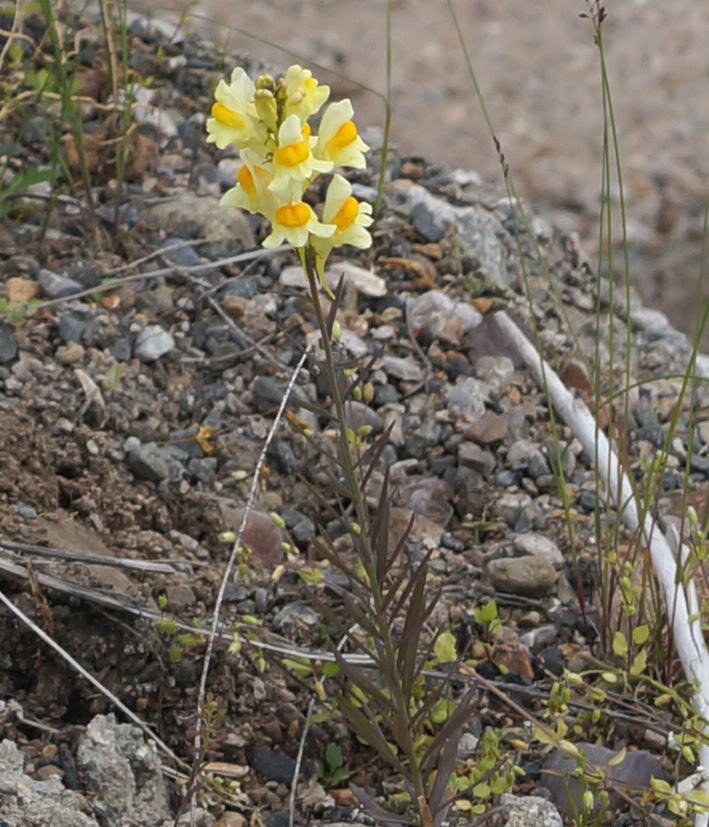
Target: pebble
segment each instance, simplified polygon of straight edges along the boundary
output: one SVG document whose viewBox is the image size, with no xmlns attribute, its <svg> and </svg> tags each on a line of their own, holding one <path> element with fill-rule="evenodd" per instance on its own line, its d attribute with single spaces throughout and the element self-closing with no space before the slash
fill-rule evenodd
<svg viewBox="0 0 709 827">
<path fill-rule="evenodd" d="M 7 325 L 0 324 L 0 364 L 5 364 L 15 359 L 18 351 L 18 345 L 14 335 L 11 330 Z"/>
<path fill-rule="evenodd" d="M 293 540 L 301 547 L 305 547 L 312 540 L 316 533 L 316 527 L 313 521 L 306 517 L 303 517 L 294 524 L 290 530 Z"/>
<path fill-rule="evenodd" d="M 519 622 L 520 626 L 534 626 L 530 630 L 519 637 L 521 641 L 534 655 L 554 643 L 557 637 L 557 627 L 551 624 L 539 625 L 542 619 L 540 613 L 535 611 L 531 611 L 524 614 Z"/>
<path fill-rule="evenodd" d="M 287 539 L 284 531 L 275 525 L 268 514 L 257 510 L 250 510 L 242 537 L 242 545 L 251 549 L 249 565 L 270 565 L 279 562 L 283 557 L 284 552 L 281 544 Z M 234 505 L 225 499 L 220 499 L 219 503 L 224 521 L 224 528 L 237 532 L 241 525 L 245 509 Z"/>
<path fill-rule="evenodd" d="M 459 380 L 456 385 L 446 393 L 446 399 L 447 407 L 451 414 L 462 418 L 467 422 L 477 422 L 482 418 L 485 412 L 485 401 L 488 396 L 488 387 L 473 377 L 466 377 Z"/>
<path fill-rule="evenodd" d="M 501 806 L 503 810 L 503 819 L 500 823 L 500 827 L 563 827 L 562 817 L 552 803 L 539 796 L 516 796 L 505 792 L 501 797 Z"/>
<path fill-rule="evenodd" d="M 458 459 L 461 464 L 471 468 L 486 476 L 492 473 L 496 466 L 496 460 L 493 454 L 472 442 L 463 442 L 458 447 Z"/>
<path fill-rule="evenodd" d="M 153 442 L 130 449 L 127 459 L 128 466 L 137 477 L 150 481 L 157 482 L 168 478 L 170 472 L 166 456 L 163 450 Z"/>
<path fill-rule="evenodd" d="M 292 782 L 295 771 L 295 760 L 284 754 L 261 746 L 255 746 L 252 751 L 250 763 L 252 768 L 267 779 L 287 784 Z M 305 767 L 301 766 L 301 774 L 304 774 Z M 310 764 L 306 760 L 303 764 Z"/>
<path fill-rule="evenodd" d="M 46 269 L 41 269 L 38 274 L 37 279 L 40 286 L 45 296 L 51 299 L 55 299 L 66 298 L 74 294 L 79 292 L 83 289 L 80 283 L 70 278 L 65 277 Z"/>
<path fill-rule="evenodd" d="M 405 450 L 408 455 L 415 458 L 422 459 L 428 451 L 439 443 L 442 429 L 436 422 L 430 421 L 421 422 L 421 418 L 416 415 L 404 416 L 402 422 L 405 438 Z"/>
<path fill-rule="evenodd" d="M 159 246 L 162 251 L 161 258 L 166 264 L 172 264 L 182 267 L 189 267 L 197 265 L 201 263 L 201 259 L 193 247 L 187 244 L 181 239 L 173 237 L 169 237 Z"/>
<path fill-rule="evenodd" d="M 548 595 L 556 585 L 557 573 L 553 565 L 544 557 L 525 556 L 514 558 L 500 558 L 489 561 L 486 567 L 487 576 L 494 587 L 501 592 L 531 597 L 542 597 Z"/>
<path fill-rule="evenodd" d="M 382 432 L 384 425 L 383 421 L 380 415 L 366 404 L 362 402 L 354 400 L 348 400 L 345 404 L 345 416 L 347 421 L 348 427 L 355 431 L 364 426 L 370 427 L 373 434 L 378 434 Z"/>
<path fill-rule="evenodd" d="M 310 604 L 298 602 L 286 604 L 275 616 L 272 621 L 273 628 L 276 632 L 286 634 L 291 634 L 298 629 L 313 628 L 318 625 L 321 621 L 320 615 Z"/>
<path fill-rule="evenodd" d="M 64 313 L 59 318 L 59 323 L 58 328 L 60 336 L 65 343 L 75 342 L 79 342 L 82 338 L 87 328 L 87 324 L 72 314 Z"/>
<path fill-rule="evenodd" d="M 439 216 L 436 213 L 428 204 L 423 203 L 419 203 L 410 211 L 409 220 L 413 228 L 428 242 L 437 242 L 443 239 L 447 233 L 454 228 Z"/>
<path fill-rule="evenodd" d="M 443 292 L 436 290 L 431 290 L 410 301 L 407 310 L 408 323 L 414 335 L 418 338 L 436 338 L 453 345 L 459 345 L 465 334 L 476 327 L 482 320 L 481 314 L 471 305 L 466 302 L 456 301 Z"/>
<path fill-rule="evenodd" d="M 515 550 L 523 554 L 544 557 L 554 565 L 562 565 L 565 561 L 563 555 L 554 541 L 544 535 L 530 532 L 530 533 L 519 534 L 514 537 L 514 546 Z"/>
<path fill-rule="evenodd" d="M 481 356 L 474 363 L 474 368 L 475 376 L 489 385 L 498 392 L 502 391 L 512 380 L 514 373 L 514 365 L 511 359 L 506 356 Z"/>
<path fill-rule="evenodd" d="M 362 295 L 374 298 L 380 298 L 386 295 L 388 291 L 385 279 L 366 269 L 346 260 L 334 262 L 325 270 L 325 278 L 332 291 L 336 289 L 341 277 L 344 277 L 345 286 L 355 290 Z"/>
<path fill-rule="evenodd" d="M 147 325 L 137 336 L 135 348 L 135 355 L 142 361 L 146 363 L 155 361 L 168 353 L 174 349 L 176 345 L 175 340 L 171 334 L 158 325 Z"/>
<path fill-rule="evenodd" d="M 401 498 L 406 508 L 439 526 L 446 527 L 453 515 L 453 509 L 451 502 L 454 492 L 452 486 L 438 477 L 428 476 L 415 478 L 399 489 Z"/>
<path fill-rule="evenodd" d="M 514 528 L 519 521 L 522 514 L 525 509 L 532 504 L 532 499 L 528 494 L 512 492 L 507 492 L 498 499 L 495 505 L 495 511 L 510 527 Z"/>
<path fill-rule="evenodd" d="M 38 515 L 37 511 L 34 507 L 23 502 L 19 501 L 15 506 L 18 513 L 21 518 L 27 520 L 32 520 L 36 519 Z"/>
<path fill-rule="evenodd" d="M 83 346 L 77 343 L 76 343 L 63 347 L 57 348 L 56 357 L 59 362 L 65 365 L 69 365 L 76 364 L 82 361 L 84 356 L 85 351 Z"/>
<path fill-rule="evenodd" d="M 531 477 L 535 479 L 540 476 L 549 475 L 551 470 L 543 451 L 538 444 L 529 440 L 523 439 L 515 442 L 508 450 L 506 460 L 507 465 L 516 470 L 528 472 Z"/>
<path fill-rule="evenodd" d="M 187 583 L 181 582 L 169 584 L 166 588 L 165 593 L 167 600 L 167 609 L 170 611 L 179 612 L 187 610 L 196 603 L 196 597 L 192 588 Z"/>
<path fill-rule="evenodd" d="M 38 284 L 32 278 L 25 278 L 18 276 L 8 277 L 5 283 L 5 287 L 7 294 L 7 299 L 10 304 L 22 304 L 38 297 L 40 292 Z M 36 276 L 39 271 L 37 263 L 33 260 L 33 265 L 29 269 Z M 13 265 L 17 266 L 17 257 L 12 262 Z"/>
<path fill-rule="evenodd" d="M 421 366 L 416 360 L 411 357 L 397 357 L 389 355 L 384 355 L 378 362 L 382 369 L 388 374 L 403 381 L 410 382 L 417 382 L 422 381 L 424 374 Z"/>
<path fill-rule="evenodd" d="M 486 410 L 481 418 L 465 431 L 465 437 L 481 445 L 488 446 L 495 446 L 503 442 L 507 434 L 507 421 L 505 417 L 490 410 Z"/>
</svg>

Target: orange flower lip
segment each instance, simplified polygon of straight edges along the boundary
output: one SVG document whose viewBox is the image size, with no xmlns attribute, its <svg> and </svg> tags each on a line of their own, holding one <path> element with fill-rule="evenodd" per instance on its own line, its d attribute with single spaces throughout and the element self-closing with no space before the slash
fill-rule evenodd
<svg viewBox="0 0 709 827">
<path fill-rule="evenodd" d="M 237 179 L 249 196 L 252 196 L 255 190 L 255 185 L 253 176 L 247 165 L 243 164 L 238 170 Z"/>
<path fill-rule="evenodd" d="M 336 157 L 343 149 L 355 141 L 358 135 L 356 127 L 352 120 L 348 120 L 341 124 L 334 136 L 327 142 L 327 151 L 332 157 Z"/>
<path fill-rule="evenodd" d="M 245 122 L 243 117 L 238 113 L 230 109 L 218 101 L 213 104 L 211 111 L 212 116 L 220 123 L 225 126 L 238 129 L 242 129 Z"/>
<path fill-rule="evenodd" d="M 275 159 L 278 164 L 289 167 L 294 167 L 306 160 L 309 156 L 310 152 L 308 147 L 305 142 L 301 141 L 284 146 L 278 149 L 275 154 Z"/>
<path fill-rule="evenodd" d="M 338 230 L 343 231 L 355 221 L 359 213 L 359 204 L 355 198 L 350 195 L 345 201 L 331 221 L 337 226 Z"/>
<path fill-rule="evenodd" d="M 290 204 L 280 207 L 276 212 L 275 218 L 277 223 L 288 228 L 303 227 L 311 220 L 311 210 L 309 206 L 302 202 L 297 203 Z"/>
</svg>

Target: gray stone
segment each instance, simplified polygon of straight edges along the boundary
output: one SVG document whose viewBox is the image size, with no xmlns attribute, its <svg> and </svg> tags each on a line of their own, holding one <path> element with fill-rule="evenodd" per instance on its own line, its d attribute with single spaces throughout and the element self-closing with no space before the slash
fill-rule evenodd
<svg viewBox="0 0 709 827">
<path fill-rule="evenodd" d="M 433 195 L 424 186 L 406 181 L 398 181 L 393 184 L 391 196 L 394 204 L 410 217 L 418 207 L 419 225 L 423 228 L 430 226 L 432 232 L 446 231 L 447 226 L 458 233 L 458 238 L 466 253 L 477 261 L 482 274 L 497 284 L 510 286 L 513 274 L 507 263 L 512 252 L 508 234 L 498 218 L 487 210 L 476 206 L 457 207 Z"/>
<path fill-rule="evenodd" d="M 325 271 L 325 278 L 331 289 L 335 290 L 341 277 L 344 277 L 345 286 L 363 295 L 374 298 L 381 298 L 387 294 L 386 280 L 371 271 L 346 260 L 333 262 Z"/>
<path fill-rule="evenodd" d="M 182 239 L 171 237 L 166 239 L 160 246 L 161 252 L 161 258 L 168 264 L 174 264 L 181 267 L 188 267 L 197 265 L 201 263 L 201 259 L 193 247 L 185 243 Z"/>
<path fill-rule="evenodd" d="M 433 209 L 426 203 L 418 203 L 411 212 L 409 219 L 412 226 L 427 242 L 437 242 L 444 238 L 446 233 L 454 229 L 452 222 L 446 221 L 441 212 Z"/>
<path fill-rule="evenodd" d="M 267 779 L 281 783 L 288 784 L 292 782 L 296 764 L 295 760 L 284 754 L 263 746 L 256 746 L 252 749 L 250 762 L 253 769 Z M 300 775 L 305 775 L 312 769 L 310 761 L 306 759 L 300 767 Z"/>
<path fill-rule="evenodd" d="M 542 449 L 535 443 L 529 440 L 523 439 L 514 443 L 507 452 L 506 464 L 514 469 L 528 472 L 531 477 L 536 479 L 537 477 L 550 474 L 551 470 Z"/>
<path fill-rule="evenodd" d="M 421 367 L 413 358 L 409 357 L 406 358 L 387 355 L 380 360 L 379 366 L 388 374 L 403 381 L 414 382 L 420 382 L 423 378 L 423 372 Z"/>
<path fill-rule="evenodd" d="M 410 327 L 416 336 L 425 331 L 431 336 L 453 345 L 459 345 L 464 335 L 476 327 L 482 320 L 481 314 L 471 305 L 466 302 L 455 301 L 442 291 L 431 290 L 409 302 L 407 309 L 407 316 Z"/>
<path fill-rule="evenodd" d="M 555 565 L 562 565 L 564 562 L 564 558 L 556 543 L 544 535 L 531 532 L 517 535 L 514 539 L 514 549 L 527 555 L 538 556 L 544 557 Z"/>
<path fill-rule="evenodd" d="M 18 344 L 10 328 L 6 325 L 0 324 L 0 363 L 4 364 L 11 361 L 16 357 L 18 350 Z"/>
<path fill-rule="evenodd" d="M 120 822 L 127 820 L 149 827 L 160 825 L 170 814 L 168 791 L 161 772 L 161 763 L 158 753 L 145 743 L 144 735 L 137 727 L 127 724 L 118 724 L 114 714 L 96 716 L 89 724 L 77 750 L 77 766 L 84 775 L 86 786 L 110 817 Z"/>
<path fill-rule="evenodd" d="M 495 469 L 496 461 L 493 454 L 472 442 L 463 442 L 458 447 L 458 458 L 460 463 L 486 475 L 491 473 Z"/>
<path fill-rule="evenodd" d="M 498 591 L 532 597 L 542 597 L 548 595 L 555 585 L 557 578 L 557 573 L 553 565 L 544 557 L 525 556 L 516 558 L 503 558 L 492 560 L 487 564 L 486 573 L 491 583 Z"/>
<path fill-rule="evenodd" d="M 291 529 L 291 534 L 293 539 L 298 545 L 303 546 L 307 544 L 315 535 L 316 529 L 314 522 L 307 517 L 303 517 L 295 523 Z"/>
<path fill-rule="evenodd" d="M 144 445 L 140 445 L 132 449 L 128 455 L 127 462 L 129 468 L 139 478 L 155 482 L 167 479 L 170 473 L 168 458 L 162 449 L 153 442 Z"/>
<path fill-rule="evenodd" d="M 238 172 L 242 165 L 241 161 L 235 158 L 222 158 L 217 165 L 217 180 L 224 188 L 230 188 L 235 186 Z"/>
<path fill-rule="evenodd" d="M 363 358 L 370 354 L 370 349 L 365 340 L 351 330 L 345 328 L 341 332 L 340 341 L 343 347 L 347 349 L 354 357 Z"/>
<path fill-rule="evenodd" d="M 185 610 L 194 605 L 196 598 L 194 592 L 187 582 L 177 582 L 176 583 L 168 584 L 165 591 L 165 595 L 167 599 L 167 608 L 169 611 L 180 612 Z"/>
<path fill-rule="evenodd" d="M 517 796 L 507 793 L 502 795 L 501 802 L 504 814 L 494 823 L 500 827 L 563 827 L 562 817 L 552 803 L 538 796 Z"/>
<path fill-rule="evenodd" d="M 649 788 L 651 777 L 666 780 L 667 776 L 658 760 L 647 751 L 628 751 L 622 761 L 614 766 L 609 765 L 611 761 L 619 756 L 618 752 L 599 745 L 581 742 L 574 745 L 584 752 L 586 766 L 602 770 L 607 778 L 627 795 L 632 791 L 628 788 Z M 573 810 L 570 800 L 579 808 L 583 790 L 594 788 L 589 781 L 582 785 L 575 776 L 575 771 L 579 763 L 578 759 L 568 755 L 560 749 L 555 748 L 544 762 L 541 774 L 541 782 L 551 793 L 553 802 L 567 816 L 572 817 Z M 612 811 L 621 804 L 621 797 L 610 790 L 609 806 Z M 593 810 L 592 817 L 600 811 L 598 805 Z"/>
<path fill-rule="evenodd" d="M 416 478 L 405 484 L 400 488 L 401 500 L 406 508 L 440 526 L 446 527 L 454 513 L 451 503 L 454 493 L 452 485 L 437 477 L 428 476 Z"/>
<path fill-rule="evenodd" d="M 474 368 L 475 376 L 490 385 L 498 392 L 504 389 L 510 382 L 514 374 L 514 365 L 511 359 L 506 356 L 482 356 L 475 361 Z"/>
<path fill-rule="evenodd" d="M 406 452 L 412 457 L 422 459 L 428 451 L 439 443 L 441 434 L 441 426 L 435 422 L 429 420 L 421 422 L 419 416 L 404 416 L 402 423 L 404 431 Z"/>
<path fill-rule="evenodd" d="M 345 415 L 348 427 L 355 431 L 363 426 L 367 426 L 372 429 L 372 433 L 377 434 L 382 432 L 383 428 L 383 420 L 374 410 L 364 403 L 354 400 L 348 400 L 345 404 Z"/>
<path fill-rule="evenodd" d="M 447 392 L 446 397 L 447 408 L 454 415 L 462 417 L 467 422 L 477 422 L 485 414 L 485 401 L 488 396 L 488 387 L 473 377 L 467 377 L 458 381 L 456 385 Z"/>
<path fill-rule="evenodd" d="M 161 200 L 145 209 L 141 217 L 151 229 L 164 229 L 169 235 L 188 222 L 195 227 L 195 235 L 209 239 L 220 240 L 220 243 L 227 244 L 224 238 L 228 239 L 228 247 L 236 251 L 256 246 L 247 216 L 239 209 L 219 208 L 219 198 L 214 196 L 196 196 L 184 190 L 178 198 Z"/>
<path fill-rule="evenodd" d="M 30 505 L 20 501 L 21 502 L 17 502 L 16 507 L 19 516 L 26 520 L 31 520 L 36 519 L 38 515 L 36 509 Z"/>
<path fill-rule="evenodd" d="M 139 333 L 136 340 L 135 355 L 145 363 L 155 361 L 175 348 L 175 341 L 171 334 L 158 325 L 148 325 Z"/>
<path fill-rule="evenodd" d="M 51 299 L 65 298 L 82 291 L 82 285 L 73 279 L 62 276 L 46 269 L 41 269 L 38 275 L 37 280 L 45 296 Z"/>
<path fill-rule="evenodd" d="M 86 323 L 75 316 L 68 313 L 60 315 L 58 328 L 59 334 L 62 339 L 65 343 L 74 342 L 79 342 L 84 334 L 87 327 Z"/>
<path fill-rule="evenodd" d="M 272 623 L 273 628 L 276 632 L 283 633 L 288 633 L 298 629 L 313 628 L 319 623 L 321 619 L 318 613 L 307 603 L 294 602 L 286 605 L 274 616 Z"/>
<path fill-rule="evenodd" d="M 503 488 L 507 488 L 515 484 L 517 477 L 515 472 L 508 470 L 503 470 L 495 476 L 495 484 Z"/>
<path fill-rule="evenodd" d="M 517 524 L 523 511 L 532 504 L 532 500 L 530 496 L 523 493 L 509 492 L 502 495 L 495 504 L 495 512 L 506 522 L 508 526 L 513 527 Z"/>
<path fill-rule="evenodd" d="M 98 822 L 82 812 L 82 798 L 73 791 L 65 788 L 59 776 L 51 776 L 44 780 L 36 780 L 24 773 L 24 755 L 10 739 L 0 740 L 0 822 L 15 827 L 35 827 L 35 825 L 52 825 L 52 827 L 99 827 Z"/>
</svg>

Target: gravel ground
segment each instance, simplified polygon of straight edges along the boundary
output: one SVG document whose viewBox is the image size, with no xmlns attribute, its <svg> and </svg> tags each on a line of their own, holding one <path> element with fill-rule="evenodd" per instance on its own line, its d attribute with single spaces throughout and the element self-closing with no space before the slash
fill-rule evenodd
<svg viewBox="0 0 709 827">
<path fill-rule="evenodd" d="M 648 304 L 664 311 L 678 328 L 691 336 L 695 330 L 704 207 L 707 198 L 709 102 L 706 79 L 709 74 L 709 16 L 697 0 L 677 0 L 669 6 L 656 1 L 624 0 L 607 4 L 604 45 L 620 142 L 628 210 L 632 281 Z M 597 52 L 589 21 L 579 17 L 589 9 L 585 0 L 544 0 L 543 9 L 522 0 L 479 0 L 456 4 L 463 34 L 503 152 L 522 194 L 542 208 L 565 230 L 579 232 L 589 255 L 595 254 L 601 187 L 602 110 Z M 499 160 L 475 99 L 456 31 L 445 3 L 401 0 L 392 3 L 392 135 L 402 152 L 477 170 L 486 180 L 501 183 Z M 385 89 L 386 26 L 382 0 L 260 0 L 203 0 L 191 8 L 193 26 L 212 35 L 226 52 L 234 51 L 279 66 L 289 59 L 281 51 L 228 29 L 233 26 L 298 53 L 301 62 L 313 59 L 380 93 Z M 333 75 L 327 79 L 335 89 L 352 96 L 362 124 L 383 125 L 382 100 Z M 130 0 L 135 8 L 153 11 L 143 0 Z M 182 9 L 184 3 L 168 0 L 161 9 L 172 7 Z M 617 258 L 616 275 L 622 276 L 622 259 Z"/>
<path fill-rule="evenodd" d="M 206 144 L 202 127 L 214 79 L 214 50 L 198 40 L 164 36 L 139 19 L 130 28 L 130 53 L 134 72 L 150 78 L 129 159 L 126 190 L 116 202 L 109 164 L 98 143 L 93 163 L 96 224 L 77 190 L 47 208 L 47 186 L 40 183 L 0 227 L 2 296 L 12 304 L 38 299 L 29 317 L 0 323 L 0 575 L 9 598 L 153 727 L 178 755 L 189 757 L 185 731 L 192 723 L 203 643 L 159 622 L 163 610 L 190 627 L 207 624 L 229 550 L 219 535 L 238 526 L 261 448 L 295 365 L 313 336 L 313 319 L 292 254 L 262 252 L 263 221 L 216 207 L 221 193 L 233 184 L 236 160 Z M 393 538 L 415 517 L 404 555 L 411 566 L 430 550 L 430 581 L 444 591 L 433 620 L 449 626 L 481 673 L 538 710 L 554 676 L 597 645 L 598 592 L 594 514 L 600 496 L 589 459 L 562 424 L 557 426 L 575 547 L 553 469 L 555 453 L 546 396 L 496 329 L 495 312 L 504 307 L 528 331 L 538 323 L 540 346 L 568 385 L 584 396 L 592 391 L 581 356 L 595 354 L 621 384 L 680 374 L 690 357 L 687 339 L 634 295 L 612 299 L 607 279 L 597 283 L 576 238 L 533 211 L 530 238 L 503 196 L 468 169 L 394 155 L 383 213 L 375 223 L 373 249 L 333 261 L 331 277 L 346 276 L 340 316 L 343 358 L 371 358 L 372 402 L 350 408 L 353 420 L 390 434 L 372 483 L 375 495 L 387 467 L 394 487 L 390 531 Z M 307 601 L 307 588 L 297 574 L 300 558 L 322 569 L 336 612 L 344 584 L 324 559 L 318 538 L 323 532 L 346 553 L 348 535 L 326 506 L 338 504 L 327 476 L 333 451 L 326 418 L 312 414 L 312 404 L 330 405 L 315 358 L 299 378 L 288 421 L 277 430 L 246 541 L 253 550 L 246 572 L 228 585 L 223 615 L 226 642 L 255 616 L 261 640 L 276 652 L 263 663 L 260 647 L 218 648 L 209 686 L 225 707 L 221 795 L 204 793 L 205 823 L 260 809 L 269 827 L 287 819 L 289 784 L 312 688 L 275 662 L 298 645 L 320 651 L 328 631 Z M 0 705 L 6 772 L 51 782 L 56 796 L 76 788 L 116 815 L 94 751 L 111 744 L 128 787 L 152 761 L 129 730 L 116 729 L 109 701 L 41 645 L 28 627 L 5 610 L 1 615 Z M 396 784 L 337 720 L 324 720 L 309 729 L 297 814 L 313 823 L 352 823 L 358 816 L 350 792 L 315 775 L 328 743 L 340 745 L 351 781 L 383 796 L 397 791 Z M 632 392 L 627 408 L 610 411 L 626 435 L 626 461 L 639 485 L 668 429 L 681 381 L 665 377 Z M 688 454 L 695 494 L 701 500 L 709 475 L 706 389 L 698 386 L 693 440 L 684 410 L 659 492 L 658 510 L 672 520 Z M 29 122 L 7 119 L 3 140 L 25 123 L 12 160 L 18 170 L 46 163 L 49 114 L 39 109 Z M 604 721 L 608 749 L 627 744 L 654 750 L 666 770 L 657 735 L 673 725 L 668 716 L 650 726 L 646 718 Z M 495 697 L 481 693 L 465 742 L 473 757 L 479 736 L 502 724 L 521 734 L 523 721 Z M 133 823 L 162 825 L 175 797 L 148 785 L 135 795 Z M 537 791 L 542 750 L 516 747 L 515 759 L 527 769 L 515 792 Z M 505 632 L 494 640 L 471 618 L 494 596 Z M 370 168 L 351 177 L 357 196 L 374 201 L 377 151 Z M 605 321 L 598 336 L 593 320 L 599 290 Z M 6 81 L 18 96 L 27 82 L 19 72 Z M 18 803 L 0 790 L 0 817 Z M 274 509 L 284 515 L 285 529 L 277 529 L 266 515 Z M 284 537 L 299 549 L 299 559 L 284 557 Z M 90 44 L 95 23 L 87 19 L 79 30 Z M 99 105 L 87 108 L 87 124 L 100 119 Z M 617 337 L 612 363 L 608 363 L 610 331 Z M 143 793 L 158 809 L 145 815 Z M 626 320 L 632 333 L 626 362 Z M 102 76 L 100 59 L 87 70 Z M 524 797 L 527 808 L 549 809 Z M 376 147 L 377 131 L 364 132 Z"/>
</svg>

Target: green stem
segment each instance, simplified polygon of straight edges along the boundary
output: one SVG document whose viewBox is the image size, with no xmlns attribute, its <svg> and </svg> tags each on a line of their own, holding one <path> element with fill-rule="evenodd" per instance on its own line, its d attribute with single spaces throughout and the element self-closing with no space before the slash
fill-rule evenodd
<svg viewBox="0 0 709 827">
<path fill-rule="evenodd" d="M 307 246 L 297 251 L 307 279 L 311 298 L 322 340 L 325 357 L 324 370 L 330 389 L 335 409 L 339 444 L 344 475 L 360 529 L 359 537 L 364 555 L 363 563 L 369 584 L 371 603 L 371 614 L 377 628 L 379 639 L 384 651 L 380 661 L 389 664 L 394 671 L 393 678 L 386 680 L 390 670 L 381 669 L 391 697 L 392 719 L 399 718 L 405 724 L 400 729 L 404 737 L 399 745 L 407 756 L 411 782 L 417 799 L 414 803 L 423 815 L 421 807 L 426 806 L 427 798 L 422 769 L 412 736 L 411 713 L 396 666 L 397 662 L 397 649 L 384 607 L 382 584 L 378 582 L 376 565 L 370 539 L 368 508 L 357 471 L 349 439 L 345 403 L 338 379 L 330 332 L 320 299 L 318 279 L 314 262 L 314 250 Z"/>
</svg>

